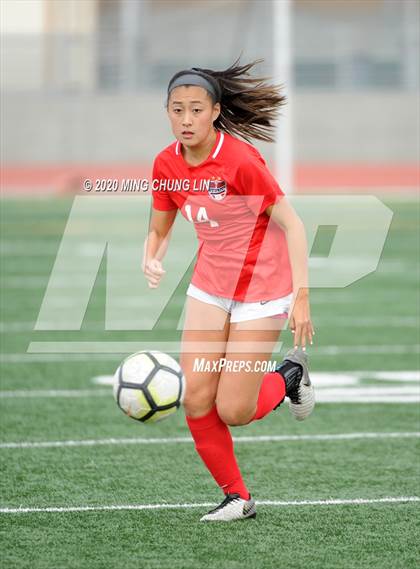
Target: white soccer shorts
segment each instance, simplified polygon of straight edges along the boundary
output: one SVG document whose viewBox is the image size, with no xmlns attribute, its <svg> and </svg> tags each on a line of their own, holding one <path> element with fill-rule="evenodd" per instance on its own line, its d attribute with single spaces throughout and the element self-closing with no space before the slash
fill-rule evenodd
<svg viewBox="0 0 420 569">
<path fill-rule="evenodd" d="M 272 300 L 259 302 L 242 302 L 215 295 L 210 294 L 192 284 L 190 284 L 187 290 L 187 295 L 206 303 L 218 306 L 226 312 L 230 314 L 230 321 L 234 323 L 258 319 L 267 317 L 288 318 L 288 315 L 292 300 L 292 293 L 284 297 Z"/>
</svg>

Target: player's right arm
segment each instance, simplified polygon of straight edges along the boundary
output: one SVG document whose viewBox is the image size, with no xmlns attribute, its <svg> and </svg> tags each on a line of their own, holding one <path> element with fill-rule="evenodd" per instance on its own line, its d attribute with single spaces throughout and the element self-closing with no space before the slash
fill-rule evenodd
<svg viewBox="0 0 420 569">
<path fill-rule="evenodd" d="M 161 211 L 153 208 L 149 232 L 144 244 L 144 252 L 142 266 L 143 271 L 150 288 L 157 288 L 161 278 L 165 272 L 161 262 L 166 253 L 169 243 L 172 227 L 177 213 L 177 209 L 165 211 Z"/>
</svg>

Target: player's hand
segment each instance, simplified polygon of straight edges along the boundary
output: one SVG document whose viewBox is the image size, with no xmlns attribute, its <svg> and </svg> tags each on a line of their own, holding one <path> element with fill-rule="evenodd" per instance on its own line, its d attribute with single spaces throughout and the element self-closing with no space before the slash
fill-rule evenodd
<svg viewBox="0 0 420 569">
<path fill-rule="evenodd" d="M 305 351 L 308 341 L 312 346 L 313 342 L 314 330 L 311 320 L 310 315 L 309 298 L 307 294 L 302 291 L 299 292 L 296 299 L 292 305 L 293 307 L 291 316 L 289 322 L 289 327 L 294 335 L 294 346 L 295 350 L 300 344 Z"/>
<path fill-rule="evenodd" d="M 148 282 L 149 288 L 157 288 L 159 284 L 161 277 L 167 272 L 164 270 L 160 261 L 156 259 L 151 259 L 145 263 L 144 260 L 142 265 L 143 271 Z"/>
</svg>

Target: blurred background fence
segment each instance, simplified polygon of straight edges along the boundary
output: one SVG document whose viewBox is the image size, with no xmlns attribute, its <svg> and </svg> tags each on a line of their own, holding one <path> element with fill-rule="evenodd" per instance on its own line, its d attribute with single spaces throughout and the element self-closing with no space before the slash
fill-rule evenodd
<svg viewBox="0 0 420 569">
<path fill-rule="evenodd" d="M 226 68 L 242 53 L 241 61 L 264 58 L 257 71 L 282 83 L 283 77 L 275 75 L 274 2 L 290 3 L 292 82 L 288 87 L 293 105 L 292 125 L 296 191 L 349 188 L 412 189 L 419 185 L 419 1 L 411 0 L 143 0 L 1 0 L 1 93 L 2 179 L 4 189 L 56 189 L 71 182 L 75 173 L 110 176 L 121 168 L 131 168 L 130 172 L 149 173 L 154 155 L 173 140 L 164 109 L 166 85 L 175 71 L 192 66 Z M 275 167 L 273 145 L 256 143 L 271 166 Z"/>
</svg>

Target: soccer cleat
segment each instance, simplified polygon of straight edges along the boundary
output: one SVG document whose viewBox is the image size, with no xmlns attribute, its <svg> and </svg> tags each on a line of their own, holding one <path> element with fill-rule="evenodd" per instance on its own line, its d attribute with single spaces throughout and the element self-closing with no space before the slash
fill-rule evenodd
<svg viewBox="0 0 420 569">
<path fill-rule="evenodd" d="M 284 360 L 301 366 L 301 373 L 291 375 L 290 379 L 285 378 L 286 386 L 286 395 L 289 399 L 289 408 L 295 419 L 301 421 L 307 418 L 313 411 L 315 404 L 315 400 L 314 389 L 309 378 L 308 365 L 308 356 L 301 348 L 289 350 L 286 354 Z M 275 370 L 278 371 L 281 366 Z"/>
<path fill-rule="evenodd" d="M 256 518 L 256 506 L 255 502 L 250 495 L 249 500 L 242 499 L 239 494 L 236 493 L 232 494 L 227 494 L 221 504 L 203 516 L 200 521 L 232 521 L 252 518 Z"/>
</svg>

